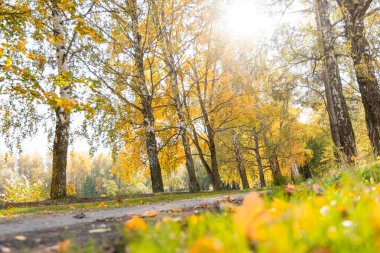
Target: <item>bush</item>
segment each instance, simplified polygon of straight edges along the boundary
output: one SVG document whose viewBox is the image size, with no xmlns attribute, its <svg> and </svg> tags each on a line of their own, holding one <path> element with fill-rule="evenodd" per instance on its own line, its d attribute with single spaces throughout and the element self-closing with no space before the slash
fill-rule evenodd
<svg viewBox="0 0 380 253">
<path fill-rule="evenodd" d="M 105 190 L 105 192 L 107 196 L 116 196 L 119 190 L 119 188 L 115 181 L 113 180 L 107 180 L 103 183 L 103 187 Z"/>
<path fill-rule="evenodd" d="M 37 181 L 31 182 L 24 178 L 23 179 L 13 180 L 5 180 L 5 188 L 4 195 L 2 200 L 6 202 L 32 202 L 44 200 L 48 198 L 48 191 L 47 187 L 43 185 L 42 181 Z"/>
</svg>

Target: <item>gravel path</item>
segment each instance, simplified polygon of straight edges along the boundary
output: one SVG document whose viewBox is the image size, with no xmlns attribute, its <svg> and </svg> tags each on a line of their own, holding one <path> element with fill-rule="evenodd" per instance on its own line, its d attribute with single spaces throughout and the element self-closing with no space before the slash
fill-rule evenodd
<svg viewBox="0 0 380 253">
<path fill-rule="evenodd" d="M 173 201 L 161 202 L 136 206 L 116 208 L 117 209 L 108 209 L 84 212 L 85 217 L 81 219 L 72 218 L 73 216 L 80 213 L 80 211 L 73 211 L 54 214 L 42 214 L 22 215 L 16 218 L 8 220 L 0 220 L 0 240 L 12 235 L 25 233 L 36 232 L 52 229 L 63 228 L 85 223 L 89 223 L 104 219 L 121 217 L 136 214 L 142 214 L 148 211 L 168 211 L 172 209 L 185 208 L 190 208 L 202 205 L 212 204 L 219 199 L 224 199 L 223 195 L 218 196 L 197 198 Z M 243 198 L 247 193 L 243 194 L 232 194 L 231 198 Z"/>
</svg>

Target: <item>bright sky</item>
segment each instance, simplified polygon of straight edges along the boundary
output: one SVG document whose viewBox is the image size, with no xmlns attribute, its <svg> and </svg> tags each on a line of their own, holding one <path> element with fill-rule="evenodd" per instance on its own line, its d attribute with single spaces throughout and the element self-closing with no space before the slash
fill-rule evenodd
<svg viewBox="0 0 380 253">
<path fill-rule="evenodd" d="M 220 22 L 223 29 L 230 37 L 234 37 L 237 39 L 250 39 L 254 41 L 261 38 L 270 38 L 278 27 L 283 23 L 288 23 L 292 25 L 298 24 L 302 16 L 300 12 L 297 12 L 304 7 L 297 0 L 283 12 L 283 11 L 279 5 L 269 4 L 267 0 L 227 0 L 226 4 L 222 7 L 221 18 Z"/>
<path fill-rule="evenodd" d="M 279 10 L 277 10 L 277 14 L 273 14 L 273 7 L 271 10 L 272 13 L 269 12 L 269 6 L 264 6 L 265 0 L 230 0 L 221 8 L 220 19 L 221 17 L 220 24 L 223 30 L 229 38 L 236 38 L 237 41 L 242 39 L 254 42 L 258 40 L 263 39 L 268 39 L 272 36 L 276 29 L 281 23 L 286 22 L 292 24 L 298 23 L 301 17 L 299 13 L 292 13 L 290 9 L 284 14 Z M 47 134 L 40 130 L 35 137 L 24 141 L 23 146 L 24 152 L 29 153 L 39 153 L 43 155 L 47 154 L 49 145 L 47 137 Z M 76 138 L 70 147 L 70 151 L 75 151 L 86 152 L 90 150 L 86 140 Z M 78 126 L 81 121 L 80 117 L 73 117 L 73 125 Z M 0 153 L 5 151 L 4 141 L 0 139 Z M 302 8 L 299 4 L 295 3 L 292 8 L 293 10 Z M 103 152 L 107 150 L 102 149 Z"/>
<path fill-rule="evenodd" d="M 255 39 L 263 35 L 267 35 L 272 32 L 273 32 L 276 27 L 276 22 L 277 18 L 273 17 L 270 17 L 269 13 L 265 11 L 265 6 L 263 5 L 263 1 L 257 0 L 233 0 L 235 1 L 230 1 L 225 5 L 223 6 L 221 16 L 221 25 L 230 36 L 239 39 Z"/>
</svg>

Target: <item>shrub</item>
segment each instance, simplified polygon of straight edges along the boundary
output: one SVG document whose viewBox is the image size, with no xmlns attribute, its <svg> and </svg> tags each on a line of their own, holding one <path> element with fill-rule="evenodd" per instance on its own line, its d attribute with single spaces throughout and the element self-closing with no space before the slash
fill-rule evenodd
<svg viewBox="0 0 380 253">
<path fill-rule="evenodd" d="M 48 198 L 48 191 L 46 186 L 40 181 L 36 181 L 30 182 L 25 178 L 14 180 L 16 179 L 11 180 L 5 180 L 5 189 L 3 199 L 3 201 L 8 202 L 29 202 L 40 201 Z"/>
<path fill-rule="evenodd" d="M 116 196 L 119 190 L 119 188 L 115 181 L 113 180 L 107 180 L 103 183 L 103 187 L 105 190 L 105 192 L 107 196 Z"/>
</svg>

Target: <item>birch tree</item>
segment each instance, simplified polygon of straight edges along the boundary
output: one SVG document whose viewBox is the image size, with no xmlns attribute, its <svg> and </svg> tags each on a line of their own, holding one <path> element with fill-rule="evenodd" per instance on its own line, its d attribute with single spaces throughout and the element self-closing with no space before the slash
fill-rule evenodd
<svg viewBox="0 0 380 253">
<path fill-rule="evenodd" d="M 324 66 L 322 74 L 325 87 L 325 94 L 327 105 L 327 110 L 329 117 L 332 139 L 335 145 L 343 155 L 343 159 L 349 162 L 357 155 L 354 131 L 352 125 L 345 98 L 343 94 L 342 84 L 338 62 L 335 50 L 335 37 L 333 33 L 333 27 L 330 22 L 329 11 L 330 7 L 328 1 L 324 0 L 314 0 L 314 6 L 318 30 L 320 37 L 321 48 L 323 48 L 323 58 Z"/>
<path fill-rule="evenodd" d="M 371 6 L 376 1 L 370 0 L 360 0 L 356 1 L 346 0 L 337 0 L 338 5 L 339 5 L 344 19 L 345 29 L 345 35 L 349 45 L 351 56 L 353 60 L 356 77 L 365 111 L 365 116 L 368 133 L 373 150 L 376 156 L 380 154 L 380 90 L 379 81 L 377 80 L 374 59 L 370 50 L 369 44 L 366 33 L 365 19 Z"/>
</svg>

